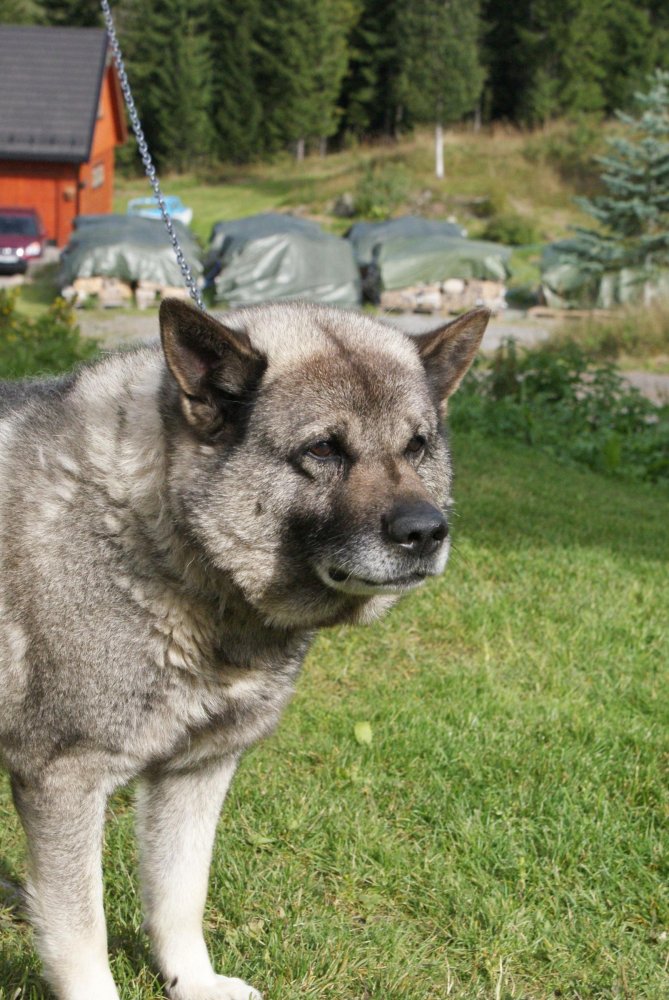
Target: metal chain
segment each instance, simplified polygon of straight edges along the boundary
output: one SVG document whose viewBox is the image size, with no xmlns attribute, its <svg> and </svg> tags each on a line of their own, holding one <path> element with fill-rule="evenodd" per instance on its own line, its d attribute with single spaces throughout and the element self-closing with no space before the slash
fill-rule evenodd
<svg viewBox="0 0 669 1000">
<path fill-rule="evenodd" d="M 147 177 L 151 185 L 165 225 L 180 269 L 185 283 L 192 298 L 201 310 L 206 310 L 190 268 L 184 256 L 167 209 L 153 162 L 143 132 L 127 76 L 108 0 L 100 0 L 108 37 L 119 79 L 120 85 L 126 104 L 130 120 Z"/>
</svg>

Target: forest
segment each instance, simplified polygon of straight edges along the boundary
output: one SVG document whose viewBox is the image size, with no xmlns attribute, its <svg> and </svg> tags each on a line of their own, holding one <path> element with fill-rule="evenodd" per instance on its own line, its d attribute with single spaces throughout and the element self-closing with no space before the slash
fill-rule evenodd
<svg viewBox="0 0 669 1000">
<path fill-rule="evenodd" d="M 112 6 L 135 97 L 149 144 L 160 168 L 178 171 L 217 161 L 240 163 L 267 158 L 289 148 L 299 157 L 369 139 L 398 138 L 419 125 L 444 126 L 469 121 L 474 129 L 492 121 L 506 121 L 522 127 L 540 127 L 555 118 L 594 114 L 604 116 L 627 106 L 653 68 L 669 66 L 669 5 L 663 0 L 494 0 L 142 0 L 118 0 Z M 0 18 L 4 23 L 93 26 L 103 24 L 97 0 L 3 0 Z"/>
</svg>

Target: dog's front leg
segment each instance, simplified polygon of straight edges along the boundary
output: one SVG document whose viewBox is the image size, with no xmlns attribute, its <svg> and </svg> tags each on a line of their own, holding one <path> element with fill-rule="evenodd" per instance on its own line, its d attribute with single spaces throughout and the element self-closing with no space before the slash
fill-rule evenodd
<svg viewBox="0 0 669 1000">
<path fill-rule="evenodd" d="M 28 901 L 46 977 L 59 1000 L 119 1000 L 108 964 L 101 867 L 101 849 L 106 797 L 106 788 L 90 788 L 84 774 L 69 769 L 60 774 L 54 765 L 36 785 L 26 785 L 14 778 L 12 785 L 15 803 L 25 829 L 28 843 L 30 879 L 27 889 Z"/>
<path fill-rule="evenodd" d="M 147 928 L 157 962 L 164 977 L 170 997 L 174 1000 L 260 1000 L 260 994 L 242 980 L 216 975 L 210 963 L 202 931 L 202 919 L 206 899 L 209 868 L 218 816 L 236 765 L 236 760 L 225 759 L 193 771 L 164 772 L 153 774 L 142 781 L 138 794 L 138 829 L 140 844 L 140 870 Z"/>
</svg>

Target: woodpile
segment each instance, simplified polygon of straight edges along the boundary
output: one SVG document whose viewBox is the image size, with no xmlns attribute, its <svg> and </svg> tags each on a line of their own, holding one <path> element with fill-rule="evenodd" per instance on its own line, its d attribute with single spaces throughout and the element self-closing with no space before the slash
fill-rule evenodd
<svg viewBox="0 0 669 1000">
<path fill-rule="evenodd" d="M 61 296 L 78 308 L 97 305 L 103 308 L 116 308 L 134 305 L 141 310 L 158 306 L 163 298 L 174 297 L 188 300 L 189 294 L 186 288 L 163 285 L 154 282 L 142 281 L 131 284 L 115 278 L 94 276 L 87 278 L 78 278 L 70 285 L 62 289 Z"/>
<path fill-rule="evenodd" d="M 504 283 L 487 280 L 450 278 L 440 283 L 430 284 L 421 284 L 394 291 L 385 291 L 381 293 L 380 304 L 383 310 L 391 312 L 439 313 L 458 313 L 480 305 L 487 306 L 494 314 L 504 309 L 506 289 Z"/>
</svg>

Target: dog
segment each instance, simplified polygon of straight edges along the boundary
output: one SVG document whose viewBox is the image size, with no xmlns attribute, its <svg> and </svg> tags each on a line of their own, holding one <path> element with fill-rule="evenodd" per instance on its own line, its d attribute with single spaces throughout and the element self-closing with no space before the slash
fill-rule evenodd
<svg viewBox="0 0 669 1000">
<path fill-rule="evenodd" d="M 412 338 L 365 315 L 296 303 L 255 307 L 217 319 L 175 299 L 163 302 L 160 312 L 161 344 L 108 356 L 63 378 L 5 384 L 0 395 L 0 750 L 27 839 L 30 877 L 26 893 L 46 978 L 59 1000 L 119 1000 L 108 964 L 101 875 L 101 845 L 106 799 L 116 787 L 137 778 L 137 821 L 143 906 L 153 954 L 171 1000 L 260 1000 L 256 988 L 212 970 L 201 929 L 216 822 L 239 758 L 249 746 L 272 732 L 291 694 L 314 631 L 337 623 L 367 623 L 446 566 L 452 469 L 443 424 L 445 402 L 461 381 L 477 350 L 490 314 L 479 308 L 426 335 Z"/>
</svg>

